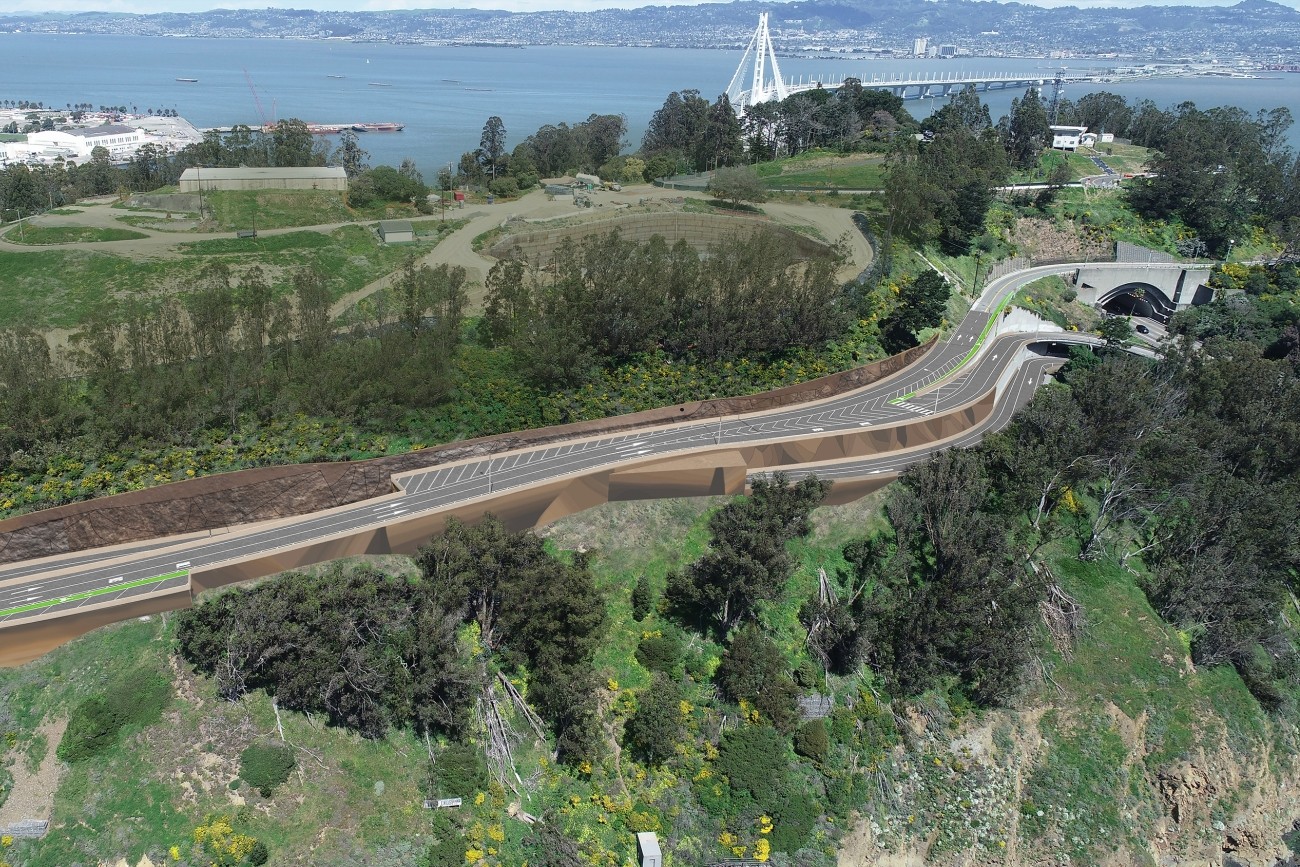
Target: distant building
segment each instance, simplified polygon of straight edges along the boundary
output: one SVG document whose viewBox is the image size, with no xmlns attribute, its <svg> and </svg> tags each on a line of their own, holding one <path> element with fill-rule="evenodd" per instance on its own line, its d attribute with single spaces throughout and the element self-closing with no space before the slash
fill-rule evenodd
<svg viewBox="0 0 1300 867">
<path fill-rule="evenodd" d="M 912 55 L 916 57 L 925 57 L 928 39 L 924 37 L 914 39 L 913 44 Z"/>
<path fill-rule="evenodd" d="M 949 58 L 957 56 L 958 51 L 957 46 L 951 44 L 939 45 L 938 54 L 941 57 Z"/>
<path fill-rule="evenodd" d="M 378 231 L 381 239 L 385 244 L 410 243 L 415 240 L 413 227 L 411 222 L 407 220 L 384 220 L 379 222 Z"/>
<path fill-rule="evenodd" d="M 1081 146 L 1081 139 L 1087 131 L 1087 126 L 1076 126 L 1054 125 L 1050 127 L 1053 137 L 1052 148 L 1073 151 Z"/>
<path fill-rule="evenodd" d="M 179 181 L 180 193 L 194 193 L 200 190 L 209 191 L 272 189 L 313 189 L 345 192 L 348 187 L 347 177 L 343 167 L 303 167 L 257 168 L 242 167 L 238 168 L 191 168 L 184 171 Z"/>
<path fill-rule="evenodd" d="M 118 162 L 130 159 L 139 147 L 147 141 L 142 130 L 133 127 L 117 124 L 106 124 L 101 126 L 59 131 L 51 130 L 28 134 L 27 144 L 36 148 L 65 151 L 66 157 L 80 163 L 88 162 L 94 149 L 103 146 L 108 152 L 111 161 Z"/>
</svg>

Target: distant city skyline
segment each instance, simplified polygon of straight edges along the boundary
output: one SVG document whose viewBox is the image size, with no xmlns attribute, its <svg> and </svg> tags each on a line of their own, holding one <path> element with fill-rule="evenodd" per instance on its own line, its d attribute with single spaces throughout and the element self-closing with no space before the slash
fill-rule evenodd
<svg viewBox="0 0 1300 867">
<path fill-rule="evenodd" d="M 45 0 L 35 7 L 31 0 L 0 0 L 0 15 L 53 13 L 108 12 L 147 14 L 163 12 L 202 12 L 217 9 L 263 9 L 268 7 L 333 11 L 385 11 L 407 9 L 457 8 L 489 9 L 516 12 L 535 12 L 556 10 L 583 11 L 616 8 L 634 8 L 652 5 L 696 5 L 714 0 L 480 0 L 476 3 L 471 0 Z M 1231 6 L 1240 0 L 1104 0 L 1020 0 L 1030 5 L 1045 7 L 1077 6 L 1081 8 L 1118 8 L 1142 6 Z M 1300 9 L 1300 0 L 1276 0 L 1290 7 Z M 772 5 L 782 5 L 778 0 Z"/>
</svg>

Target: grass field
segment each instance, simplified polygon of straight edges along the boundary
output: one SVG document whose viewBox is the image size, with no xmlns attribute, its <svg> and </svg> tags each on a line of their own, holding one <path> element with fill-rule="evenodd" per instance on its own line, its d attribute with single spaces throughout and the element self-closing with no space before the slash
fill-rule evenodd
<svg viewBox="0 0 1300 867">
<path fill-rule="evenodd" d="M 879 189 L 883 183 L 883 158 L 877 155 L 842 155 L 820 151 L 810 151 L 788 159 L 758 164 L 755 168 L 769 189 L 791 189 L 798 188 L 812 190 L 853 189 Z"/>
<path fill-rule="evenodd" d="M 0 274 L 4 275 L 5 292 L 0 293 L 0 327 L 24 325 L 36 328 L 75 328 L 105 301 L 136 298 L 148 300 L 164 294 L 183 293 L 208 262 L 224 260 L 236 271 L 255 264 L 264 268 L 279 292 L 289 291 L 287 276 L 300 267 L 315 266 L 328 276 L 332 297 L 341 297 L 394 270 L 411 250 L 381 245 L 370 230 L 361 226 L 346 226 L 329 233 L 299 232 L 253 239 L 215 239 L 177 245 L 180 257 L 150 258 L 80 250 L 0 251 Z"/>
<path fill-rule="evenodd" d="M 410 218 L 419 216 L 418 211 L 409 204 L 378 203 L 362 208 L 350 208 L 342 193 L 316 190 L 257 190 L 253 191 L 218 191 L 205 194 L 204 201 L 219 232 L 254 228 L 261 229 L 298 227 L 393 218 Z"/>
<path fill-rule="evenodd" d="M 126 229 L 91 227 L 61 226 L 48 227 L 40 226 L 27 226 L 10 229 L 4 236 L 8 242 L 31 245 L 55 245 L 77 243 L 90 243 L 145 239 L 147 235 Z"/>
<path fill-rule="evenodd" d="M 116 221 L 129 225 L 156 231 L 179 232 L 196 232 L 197 213 L 191 214 L 180 214 L 173 212 L 172 218 L 157 216 L 131 214 L 117 217 Z"/>
<path fill-rule="evenodd" d="M 1100 322 L 1101 316 L 1094 307 L 1077 302 L 1077 292 L 1067 285 L 1060 276 L 1049 276 L 1027 284 L 1015 295 L 1014 305 L 1029 310 L 1063 328 L 1087 332 L 1094 330 Z"/>
</svg>

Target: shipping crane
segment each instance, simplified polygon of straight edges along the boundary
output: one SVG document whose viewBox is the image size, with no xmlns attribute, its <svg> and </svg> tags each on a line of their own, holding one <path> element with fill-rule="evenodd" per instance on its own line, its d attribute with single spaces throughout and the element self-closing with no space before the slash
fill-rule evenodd
<svg viewBox="0 0 1300 867">
<path fill-rule="evenodd" d="M 263 129 L 267 129 L 274 125 L 274 118 L 268 120 L 256 89 L 247 68 L 243 68 L 243 72 L 255 102 L 255 103 Z"/>
</svg>

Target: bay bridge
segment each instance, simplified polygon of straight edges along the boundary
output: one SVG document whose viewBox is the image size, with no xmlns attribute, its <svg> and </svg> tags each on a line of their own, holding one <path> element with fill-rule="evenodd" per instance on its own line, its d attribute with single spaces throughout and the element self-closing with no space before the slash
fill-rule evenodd
<svg viewBox="0 0 1300 867">
<path fill-rule="evenodd" d="M 760 13 L 758 26 L 726 91 L 731 104 L 740 113 L 752 106 L 772 100 L 782 100 L 790 95 L 821 88 L 838 89 L 847 78 L 856 78 L 863 88 L 888 91 L 905 100 L 952 96 L 970 84 L 979 92 L 995 90 L 1040 88 L 1045 85 L 1092 80 L 1087 72 L 1065 76 L 1063 72 L 1047 77 L 1015 73 L 981 73 L 951 72 L 898 75 L 874 75 L 870 78 L 851 76 L 825 77 L 818 76 L 782 77 L 768 27 L 768 13 Z"/>
</svg>

